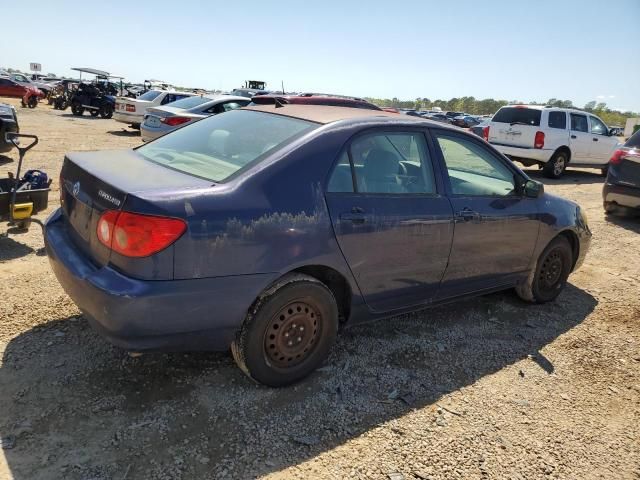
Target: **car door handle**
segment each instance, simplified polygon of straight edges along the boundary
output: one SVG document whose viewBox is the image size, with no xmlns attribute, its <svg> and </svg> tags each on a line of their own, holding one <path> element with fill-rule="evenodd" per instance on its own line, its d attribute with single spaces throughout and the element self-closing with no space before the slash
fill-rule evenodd
<svg viewBox="0 0 640 480">
<path fill-rule="evenodd" d="M 575 135 L 571 135 L 571 139 L 575 139 L 578 137 Z"/>
<path fill-rule="evenodd" d="M 599 139 L 594 137 L 593 140 L 593 141 L 597 142 L 598 140 Z"/>
<path fill-rule="evenodd" d="M 346 222 L 350 222 L 354 224 L 364 224 L 366 221 L 366 217 L 364 213 L 344 213 L 340 215 L 340 220 Z"/>
<path fill-rule="evenodd" d="M 480 213 L 479 212 L 473 211 L 467 208 L 466 208 L 456 214 L 457 218 L 461 220 L 466 222 L 471 221 L 480 221 L 481 217 Z"/>
</svg>

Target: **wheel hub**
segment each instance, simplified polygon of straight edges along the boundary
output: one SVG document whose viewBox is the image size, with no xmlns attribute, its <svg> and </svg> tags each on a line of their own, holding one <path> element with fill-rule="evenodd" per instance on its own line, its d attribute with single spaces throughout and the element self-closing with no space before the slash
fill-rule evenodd
<svg viewBox="0 0 640 480">
<path fill-rule="evenodd" d="M 280 310 L 271 320 L 265 335 L 264 345 L 266 356 L 273 365 L 284 368 L 292 367 L 302 362 L 312 351 L 318 336 L 318 325 L 319 315 L 317 310 L 307 303 L 298 301 L 287 305 Z"/>
<path fill-rule="evenodd" d="M 559 280 L 560 280 L 563 268 L 562 258 L 559 252 L 552 251 L 544 260 L 540 273 L 540 280 L 547 288 L 555 286 Z"/>
</svg>

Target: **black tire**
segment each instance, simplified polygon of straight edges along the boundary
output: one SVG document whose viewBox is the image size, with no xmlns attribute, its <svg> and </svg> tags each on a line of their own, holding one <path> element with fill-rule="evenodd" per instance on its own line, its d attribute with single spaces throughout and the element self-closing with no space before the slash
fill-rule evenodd
<svg viewBox="0 0 640 480">
<path fill-rule="evenodd" d="M 310 276 L 298 274 L 288 274 L 262 293 L 251 308 L 231 347 L 234 359 L 245 374 L 258 383 L 274 387 L 286 386 L 301 380 L 314 371 L 327 357 L 336 337 L 338 326 L 338 311 L 335 299 L 331 291 L 321 282 Z"/>
<path fill-rule="evenodd" d="M 28 101 L 27 106 L 32 109 L 37 107 L 38 103 L 38 98 L 34 95 L 30 97 L 29 97 Z"/>
<path fill-rule="evenodd" d="M 71 104 L 71 110 L 74 115 L 78 116 L 82 116 L 84 112 L 84 109 L 80 103 L 75 102 Z"/>
<path fill-rule="evenodd" d="M 566 151 L 557 151 L 548 162 L 544 164 L 543 169 L 543 173 L 547 178 L 551 178 L 556 179 L 561 177 L 565 170 L 568 164 L 569 160 L 568 155 Z"/>
<path fill-rule="evenodd" d="M 111 118 L 113 115 L 113 106 L 109 103 L 107 103 L 102 106 L 100 110 L 100 114 L 102 118 L 107 119 Z"/>
<path fill-rule="evenodd" d="M 99 110 L 90 109 L 89 112 L 91 117 L 95 117 L 94 118 L 99 116 L 100 112 Z"/>
<path fill-rule="evenodd" d="M 536 267 L 530 274 L 526 282 L 516 288 L 516 292 L 523 300 L 534 303 L 545 303 L 554 300 L 564 288 L 573 265 L 573 255 L 571 247 L 567 239 L 563 236 L 558 236 L 550 242 L 541 254 L 537 262 Z"/>
<path fill-rule="evenodd" d="M 601 169 L 601 176 L 606 177 L 607 177 L 608 173 L 608 165 L 602 168 Z"/>
</svg>

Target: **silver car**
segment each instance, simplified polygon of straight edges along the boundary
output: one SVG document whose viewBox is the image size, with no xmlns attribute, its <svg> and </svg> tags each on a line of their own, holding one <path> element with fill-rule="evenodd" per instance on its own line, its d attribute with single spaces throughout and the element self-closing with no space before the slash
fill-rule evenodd
<svg viewBox="0 0 640 480">
<path fill-rule="evenodd" d="M 201 96 L 193 96 L 179 100 L 165 106 L 148 108 L 141 126 L 141 135 L 144 142 L 150 141 L 176 129 L 204 118 L 248 105 L 251 100 L 245 97 L 226 95 L 203 95 Z"/>
</svg>

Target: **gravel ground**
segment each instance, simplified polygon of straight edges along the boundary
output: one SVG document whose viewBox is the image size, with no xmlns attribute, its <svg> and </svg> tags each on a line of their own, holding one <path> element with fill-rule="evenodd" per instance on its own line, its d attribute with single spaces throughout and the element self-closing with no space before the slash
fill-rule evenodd
<svg viewBox="0 0 640 480">
<path fill-rule="evenodd" d="M 640 478 L 640 220 L 604 217 L 601 204 L 601 178 L 596 170 L 575 170 L 559 181 L 544 180 L 549 190 L 579 202 L 586 209 L 595 238 L 584 266 L 570 277 L 570 284 L 555 303 L 542 306 L 524 305 L 509 291 L 343 331 L 325 367 L 296 387 L 276 390 L 256 386 L 243 376 L 228 354 L 146 355 L 135 359 L 97 337 L 59 286 L 42 251 L 42 235 L 36 224 L 28 233 L 0 238 L 0 431 L 0 479 L 52 479 L 335 478 L 414 479 L 529 478 Z M 57 202 L 57 176 L 66 151 L 129 147 L 139 144 L 139 136 L 112 120 L 76 118 L 42 104 L 34 110 L 19 109 L 22 132 L 40 135 L 40 144 L 27 157 L 27 168 L 44 168 L 54 179 L 50 211 Z M 0 158 L 0 171 L 14 169 L 16 164 Z"/>
</svg>

